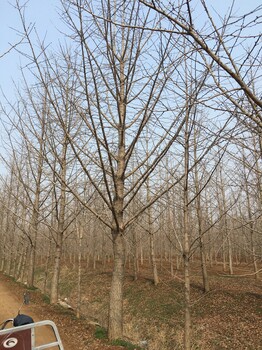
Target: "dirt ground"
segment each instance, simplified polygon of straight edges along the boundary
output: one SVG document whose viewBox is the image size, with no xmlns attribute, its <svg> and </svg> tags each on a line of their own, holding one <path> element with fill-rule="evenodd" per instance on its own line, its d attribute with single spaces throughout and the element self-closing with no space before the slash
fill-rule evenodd
<svg viewBox="0 0 262 350">
<path fill-rule="evenodd" d="M 65 350 L 115 350 L 124 349 L 121 347 L 108 345 L 99 340 L 94 338 L 94 327 L 81 320 L 77 320 L 70 312 L 66 313 L 58 307 L 49 305 L 44 303 L 42 296 L 38 291 L 30 291 L 30 305 L 23 305 L 21 313 L 31 316 L 35 322 L 39 321 L 48 320 L 54 321 L 58 328 L 63 344 Z M 14 318 L 17 314 L 23 302 L 23 295 L 26 290 L 23 285 L 13 282 L 10 278 L 0 273 L 0 323 L 9 318 Z M 51 341 L 49 329 L 42 329 L 40 336 L 37 335 L 39 343 L 43 344 L 45 340 Z"/>
<path fill-rule="evenodd" d="M 203 294 L 201 278 L 197 261 L 191 268 L 191 280 L 192 350 L 262 350 L 262 339 L 261 335 L 262 323 L 262 280 L 254 278 L 248 265 L 235 267 L 235 276 L 230 276 L 225 273 L 220 265 L 211 267 L 210 276 L 210 293 Z M 142 340 L 147 342 L 147 350 L 178 350 L 183 349 L 184 297 L 183 276 L 180 270 L 171 278 L 167 267 L 161 271 L 161 280 L 158 286 L 153 286 L 151 272 L 144 266 L 137 281 L 133 279 L 132 272 L 127 269 L 124 286 L 124 339 L 133 344 L 140 344 Z M 54 321 L 58 328 L 65 350 L 123 350 L 123 347 L 110 345 L 107 340 L 97 339 L 95 335 L 96 328 L 87 321 L 92 320 L 98 322 L 103 328 L 107 326 L 108 299 L 111 277 L 111 266 L 94 270 L 87 269 L 82 277 L 82 319 L 77 319 L 73 311 L 66 310 L 58 306 L 51 306 L 48 302 L 48 298 L 40 293 L 39 289 L 29 291 L 31 298 L 30 306 L 24 306 L 22 312 L 33 317 L 35 321 L 48 319 Z M 22 302 L 23 294 L 26 290 L 25 286 L 15 282 L 7 276 L 0 274 L 0 318 L 3 319 L 15 316 Z M 76 307 L 76 282 L 77 274 L 71 265 L 64 265 L 61 275 L 60 292 L 60 298 L 69 298 L 71 306 Z M 36 285 L 41 289 L 41 273 L 39 269 L 36 278 Z"/>
<path fill-rule="evenodd" d="M 20 299 L 15 295 L 11 291 L 1 278 L 0 289 L 0 316 L 1 324 L 5 320 L 15 317 L 22 306 L 23 294 Z M 41 333 L 37 332 L 38 340 L 37 345 L 44 344 L 45 342 L 49 342 L 53 341 L 52 337 L 47 328 L 42 326 Z M 36 321 L 40 320 L 34 312 L 33 314 L 32 308 L 28 306 L 24 306 L 25 310 L 21 310 L 21 314 L 24 312 L 29 315 Z M 12 327 L 9 323 L 7 328 Z"/>
</svg>

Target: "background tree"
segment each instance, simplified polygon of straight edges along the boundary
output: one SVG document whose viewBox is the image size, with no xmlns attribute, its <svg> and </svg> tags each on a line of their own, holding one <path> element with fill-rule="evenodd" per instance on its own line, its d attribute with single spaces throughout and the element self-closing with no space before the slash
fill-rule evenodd
<svg viewBox="0 0 262 350">
<path fill-rule="evenodd" d="M 169 2 L 139 0 L 142 4 L 158 13 L 162 16 L 162 20 L 158 27 L 150 26 L 154 30 L 158 30 L 172 32 L 176 35 L 180 35 L 186 38 L 188 47 L 197 48 L 201 58 L 200 60 L 209 70 L 210 75 L 215 84 L 213 87 L 216 98 L 209 101 L 219 101 L 215 108 L 219 108 L 221 105 L 227 110 L 237 111 L 236 117 L 245 125 L 254 124 L 261 131 L 262 123 L 261 109 L 262 105 L 261 96 L 261 88 L 259 84 L 259 80 L 261 75 L 261 67 L 260 34 L 253 31 L 253 27 L 261 17 L 262 6 L 261 5 L 247 13 L 235 16 L 235 2 L 232 0 L 227 12 L 222 18 L 215 9 L 208 6 L 205 0 L 201 0 L 196 7 L 196 1 L 185 1 L 175 4 Z M 201 12 L 201 22 L 197 19 Z M 217 93 L 220 94 L 221 99 L 217 99 Z M 253 70 L 253 74 L 248 73 Z M 248 124 L 245 118 L 248 118 Z"/>
</svg>

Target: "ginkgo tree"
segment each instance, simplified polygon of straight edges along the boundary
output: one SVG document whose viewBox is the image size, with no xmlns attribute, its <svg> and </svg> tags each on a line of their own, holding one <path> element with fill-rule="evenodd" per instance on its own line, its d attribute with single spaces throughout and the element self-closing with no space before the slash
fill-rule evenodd
<svg viewBox="0 0 262 350">
<path fill-rule="evenodd" d="M 51 122 L 54 135 L 59 135 L 52 150 L 52 156 L 56 156 L 56 148 L 64 150 L 65 157 L 55 159 L 61 166 L 60 171 L 50 165 L 63 193 L 65 206 L 65 197 L 70 192 L 81 204 L 81 208 L 85 208 L 110 230 L 113 247 L 114 261 L 110 295 L 109 316 L 109 339 L 115 339 L 123 337 L 123 289 L 125 256 L 124 239 L 129 227 L 156 202 L 179 182 L 183 184 L 184 194 L 185 267 L 188 278 L 190 251 L 189 246 L 189 190 L 188 181 L 195 163 L 199 163 L 217 142 L 224 128 L 229 125 L 233 115 L 243 120 L 243 115 L 248 117 L 256 126 L 260 127 L 259 101 L 255 92 L 232 70 L 235 66 L 222 41 L 223 36 L 213 24 L 211 43 L 215 42 L 217 46 L 211 50 L 200 34 L 194 31 L 190 2 L 181 2 L 167 13 L 159 1 L 147 2 L 143 1 L 61 0 L 63 19 L 67 26 L 67 50 L 61 47 L 54 64 L 42 42 L 36 47 L 33 43 L 31 28 L 27 26 L 23 8 L 17 0 L 17 7 L 20 12 L 24 36 L 32 54 L 25 54 L 30 60 L 31 72 L 44 89 L 49 108 L 47 119 Z M 212 111 L 227 112 L 226 117 L 217 133 L 196 160 L 189 160 L 191 149 L 190 136 L 196 122 L 195 113 L 197 104 Z M 67 154 L 73 159 L 77 173 L 77 183 L 81 184 L 84 178 L 103 203 L 105 210 L 99 210 L 86 197 L 83 189 L 67 181 Z M 159 186 L 157 174 L 163 169 L 164 159 L 169 153 L 176 165 L 165 173 L 165 186 Z M 229 56 L 223 64 L 217 53 L 222 47 Z M 221 84 L 229 76 L 234 82 L 229 90 L 229 83 Z M 139 207 L 134 205 L 139 196 Z M 218 115 L 214 112 L 211 117 L 215 119 Z M 228 104 L 234 107 L 232 114 Z M 183 18 L 190 20 L 188 26 Z M 186 287 L 190 287 L 189 277 Z M 64 79 L 70 70 L 69 78 Z M 168 22 L 168 28 L 162 26 Z M 69 86 L 66 82 L 75 82 Z M 188 340 L 186 348 L 191 346 Z M 209 11 L 204 6 L 207 16 Z M 188 308 L 190 302 L 188 293 Z"/>
<path fill-rule="evenodd" d="M 158 13 L 162 17 L 157 26 L 151 26 L 147 29 L 171 33 L 175 36 L 179 35 L 186 39 L 186 45 L 197 50 L 199 54 L 199 59 L 205 67 L 209 69 L 209 74 L 213 81 L 212 86 L 214 90 L 213 98 L 209 96 L 209 101 L 216 102 L 214 108 L 218 108 L 226 111 L 231 110 L 239 120 L 247 126 L 261 130 L 262 126 L 262 119 L 261 110 L 262 106 L 261 91 L 261 33 L 256 29 L 262 15 L 262 6 L 249 5 L 250 10 L 246 13 L 241 12 L 237 6 L 237 2 L 232 1 L 225 5 L 223 13 L 217 5 L 204 0 L 197 1 L 187 0 L 181 1 L 139 0 L 140 3 Z M 206 104 L 210 103 L 205 99 Z"/>
<path fill-rule="evenodd" d="M 184 62 L 185 57 L 183 52 L 174 49 L 174 43 L 170 41 L 170 35 L 155 32 L 149 33 L 144 29 L 151 23 L 157 23 L 159 19 L 151 14 L 151 10 L 142 11 L 139 2 L 129 3 L 118 1 L 113 3 L 102 1 L 63 1 L 63 17 L 71 31 L 72 49 L 76 54 L 74 60 L 67 50 L 63 50 L 58 61 L 61 69 L 55 69 L 48 56 L 44 46 L 40 46 L 41 54 L 37 53 L 26 25 L 23 10 L 18 4 L 26 38 L 31 50 L 31 59 L 34 65 L 34 73 L 45 87 L 47 98 L 56 117 L 56 127 L 62 130 L 71 149 L 82 170 L 82 176 L 86 177 L 91 185 L 104 202 L 108 210 L 99 213 L 81 193 L 68 185 L 60 174 L 56 174 L 63 186 L 67 184 L 67 190 L 72 191 L 78 200 L 111 230 L 114 256 L 114 264 L 111 287 L 109 311 L 109 339 L 123 338 L 123 292 L 124 270 L 124 236 L 127 229 L 137 218 L 181 178 L 170 174 L 169 187 L 162 188 L 156 187 L 148 200 L 144 196 L 143 205 L 131 210 L 131 204 L 136 196 L 143 193 L 145 189 L 144 185 L 150 176 L 154 183 L 154 175 L 162 165 L 161 162 L 178 138 L 185 122 L 186 103 L 179 81 L 179 65 Z M 53 94 L 52 85 L 57 84 L 65 88 L 63 80 L 63 62 L 68 62 L 72 59 L 71 70 L 75 83 L 70 92 L 75 91 L 67 106 L 63 105 L 57 95 Z M 61 108 L 73 118 L 73 127 L 68 129 Z M 149 138 L 146 151 L 144 141 L 146 132 Z M 131 180 L 135 172 L 135 182 Z"/>
</svg>

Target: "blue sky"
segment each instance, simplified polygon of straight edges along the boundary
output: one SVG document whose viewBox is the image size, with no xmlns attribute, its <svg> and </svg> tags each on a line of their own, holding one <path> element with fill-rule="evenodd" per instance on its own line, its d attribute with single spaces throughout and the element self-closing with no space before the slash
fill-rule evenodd
<svg viewBox="0 0 262 350">
<path fill-rule="evenodd" d="M 62 38 L 62 34 L 58 32 L 57 28 L 61 29 L 62 25 L 58 13 L 60 5 L 60 0 L 28 0 L 26 7 L 26 13 L 27 23 L 35 23 L 38 33 L 42 39 L 46 34 L 46 42 L 51 42 L 55 47 L 58 40 Z M 18 34 L 11 28 L 19 29 L 20 25 L 20 20 L 17 11 L 13 8 L 12 4 L 15 4 L 16 0 L 0 0 L 0 31 L 1 35 L 0 44 L 0 56 L 10 47 L 9 43 L 16 43 L 19 39 Z M 18 53 L 14 51 L 0 59 L 0 87 L 9 98 L 13 99 L 13 86 L 12 79 L 16 82 L 19 82 L 19 67 L 21 64 L 21 58 Z M 235 7 L 240 13 L 244 13 L 261 4 L 261 0 L 235 0 Z M 231 1 L 225 0 L 205 0 L 209 8 L 214 5 L 217 10 L 222 14 L 230 5 Z M 20 0 L 21 4 L 27 0 Z"/>
<path fill-rule="evenodd" d="M 62 29 L 63 25 L 60 20 L 58 13 L 60 5 L 60 0 L 28 0 L 26 8 L 26 17 L 27 23 L 35 23 L 38 34 L 42 39 L 46 34 L 46 43 L 52 43 L 55 49 L 59 40 L 63 40 L 63 36 L 57 29 Z M 21 25 L 17 10 L 11 4 L 15 4 L 16 0 L 0 0 L 0 56 L 10 47 L 9 43 L 14 43 L 20 40 L 14 29 L 20 30 L 19 29 Z M 19 84 L 20 76 L 20 67 L 22 63 L 21 55 L 13 50 L 7 55 L 1 58 L 0 59 L 0 87 L 3 91 L 9 100 L 15 102 L 15 90 L 13 81 L 17 84 Z M 261 5 L 261 0 L 235 0 L 235 8 L 239 11 L 238 14 L 245 13 L 258 6 Z M 207 7 L 214 6 L 220 14 L 225 13 L 231 2 L 230 0 L 206 0 Z M 0 152 L 1 150 L 1 139 L 3 136 L 0 123 Z M 0 99 L 1 103 L 5 104 L 3 97 L 0 90 Z M 27 0 L 20 0 L 21 3 Z M 25 46 L 20 48 L 24 50 Z M 4 118 L 1 114 L 0 118 Z"/>
<path fill-rule="evenodd" d="M 60 0 L 31 0 L 27 2 L 26 11 L 26 17 L 27 23 L 35 23 L 37 31 L 42 39 L 46 34 L 46 41 L 56 43 L 62 36 L 57 29 L 61 26 L 58 14 L 58 11 Z M 0 31 L 1 35 L 0 44 L 0 56 L 9 49 L 11 43 L 19 42 L 19 34 L 15 31 L 22 27 L 21 26 L 19 16 L 17 11 L 11 4 L 15 4 L 15 0 L 0 0 Z M 21 64 L 21 57 L 17 52 L 13 51 L 0 59 L 0 86 L 10 99 L 13 97 L 13 85 L 12 81 L 19 81 L 19 68 Z"/>
<path fill-rule="evenodd" d="M 61 27 L 58 11 L 60 0 L 31 0 L 27 2 L 26 13 L 27 23 L 35 23 L 37 31 L 42 39 L 46 34 L 46 42 L 53 42 L 55 47 L 58 40 L 62 38 L 62 34 L 58 33 L 57 28 Z M 0 59 L 0 102 L 4 105 L 6 104 L 1 91 L 2 91 L 9 100 L 15 102 L 16 99 L 14 83 L 19 85 L 20 77 L 20 67 L 22 63 L 22 59 L 18 52 L 12 51 Z M 20 19 L 17 11 L 11 4 L 15 4 L 16 0 L 0 0 L 0 56 L 10 48 L 10 43 L 15 43 L 19 41 L 19 34 L 14 30 L 19 30 L 21 28 Z M 3 127 L 0 122 L 0 154 L 5 154 L 4 148 L 6 143 L 5 140 L 6 135 L 3 131 Z M 0 160 L 0 172 L 1 174 L 5 173 L 4 166 Z M 0 118 L 5 118 L 1 113 Z M 26 1 L 22 0 L 20 1 L 24 3 Z M 24 50 L 25 46 L 20 48 Z"/>
</svg>

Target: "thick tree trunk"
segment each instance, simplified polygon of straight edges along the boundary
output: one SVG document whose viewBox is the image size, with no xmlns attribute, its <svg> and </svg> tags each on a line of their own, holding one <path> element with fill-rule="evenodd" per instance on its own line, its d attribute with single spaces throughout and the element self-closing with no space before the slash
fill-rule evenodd
<svg viewBox="0 0 262 350">
<path fill-rule="evenodd" d="M 123 234 L 113 234 L 113 244 L 114 262 L 114 266 L 111 284 L 110 296 L 109 315 L 109 323 L 108 332 L 110 340 L 117 339 L 121 339 L 123 334 L 123 292 L 124 270 L 124 249 Z"/>
</svg>

